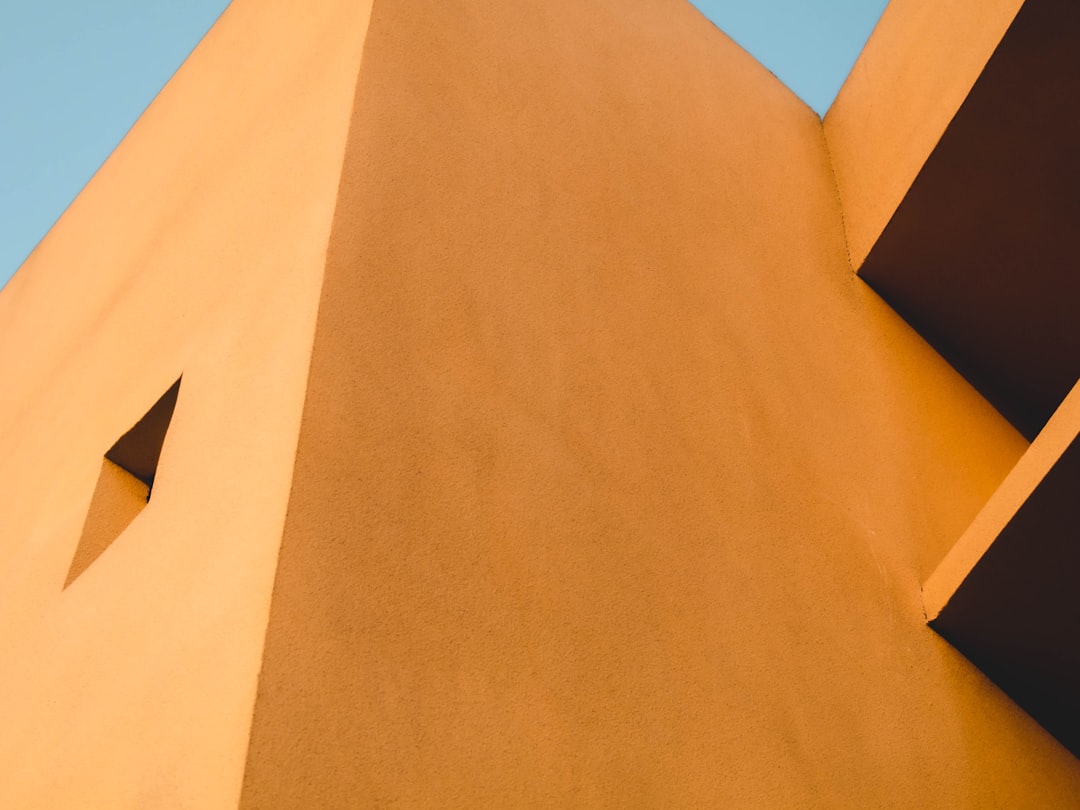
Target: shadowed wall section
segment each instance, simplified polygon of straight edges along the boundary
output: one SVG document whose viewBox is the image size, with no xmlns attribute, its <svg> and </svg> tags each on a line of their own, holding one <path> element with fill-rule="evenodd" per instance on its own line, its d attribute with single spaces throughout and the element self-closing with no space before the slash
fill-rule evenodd
<svg viewBox="0 0 1080 810">
<path fill-rule="evenodd" d="M 94 562 L 131 523 L 145 507 L 148 499 L 149 489 L 147 485 L 107 458 L 103 458 L 101 470 L 93 493 L 85 522 L 64 585 L 65 589 Z"/>
<path fill-rule="evenodd" d="M 924 623 L 918 588 L 1021 453 L 1025 442 L 850 271 L 832 174 L 818 118 L 689 6 L 676 0 L 570 2 L 458 0 L 402 0 L 374 4 L 325 276 L 293 484 L 275 585 L 241 803 L 244 808 L 399 806 L 889 806 L 1062 806 L 1080 792 L 1077 762 Z"/>
<path fill-rule="evenodd" d="M 891 0 L 823 121 L 844 211 L 845 226 L 853 269 L 858 270 L 875 244 L 1014 19 L 1025 0 Z"/>
<path fill-rule="evenodd" d="M 923 598 L 929 624 L 975 663 L 1074 753 L 1080 753 L 1080 700 L 1074 687 L 1080 677 L 1080 652 L 1076 644 L 1076 629 L 1080 624 L 1080 598 L 1075 581 L 1080 562 L 1080 545 L 1076 541 L 1077 492 L 1080 482 L 1080 388 L 1076 386 L 925 584 Z"/>
<path fill-rule="evenodd" d="M 867 257 L 858 273 L 970 380 L 1022 433 L 1033 439 L 1080 376 L 1080 335 L 1075 304 L 1080 297 L 1080 277 L 1077 273 L 1076 223 L 1080 217 L 1080 163 L 1076 145 L 1080 138 L 1080 113 L 1075 102 L 1080 86 L 1080 6 L 1072 0 L 1027 0 Z"/>
</svg>

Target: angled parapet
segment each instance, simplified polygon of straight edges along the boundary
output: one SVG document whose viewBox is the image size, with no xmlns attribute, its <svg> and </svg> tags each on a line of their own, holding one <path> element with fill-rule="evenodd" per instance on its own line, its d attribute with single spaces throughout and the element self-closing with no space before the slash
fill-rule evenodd
<svg viewBox="0 0 1080 810">
<path fill-rule="evenodd" d="M 1080 389 L 1075 388 L 924 586 L 924 604 L 930 624 L 967 656 L 1070 749 L 1080 754 L 1080 698 L 1075 687 L 1080 679 L 1080 650 L 1077 645 L 1077 629 L 1080 625 L 1080 596 L 1075 577 L 1080 568 L 1080 545 L 1077 541 L 1078 497 L 1080 485 Z"/>
<path fill-rule="evenodd" d="M 1035 0 L 988 2 L 893 2 L 825 123 L 843 203 L 852 258 L 858 272 L 1029 439 L 1037 433 L 1080 375 L 1080 330 L 1075 329 L 1075 302 L 1080 294 L 1080 276 L 1076 272 L 1075 222 L 1080 211 L 1080 163 L 1075 146 L 1080 138 L 1080 116 L 1074 103 L 1080 88 L 1080 6 L 1070 0 Z"/>
<path fill-rule="evenodd" d="M 843 207 L 850 255 L 855 269 L 860 268 L 983 71 L 1024 0 L 891 0 L 823 122 Z"/>
<path fill-rule="evenodd" d="M 1073 751 L 1080 751 L 1080 705 L 1074 693 L 1080 665 L 1074 642 L 1080 606 L 1072 580 L 1080 563 L 1075 504 L 1080 480 L 1080 390 L 1061 402 L 1080 374 L 1080 332 L 1075 326 L 1080 277 L 1075 271 L 1075 225 L 1080 208 L 1080 160 L 1076 155 L 1080 118 L 1074 101 L 1080 88 L 1080 6 L 1069 0 L 945 3 L 893 0 L 825 122 L 854 268 L 1033 443 L 926 583 L 923 597 L 929 622 Z"/>
</svg>

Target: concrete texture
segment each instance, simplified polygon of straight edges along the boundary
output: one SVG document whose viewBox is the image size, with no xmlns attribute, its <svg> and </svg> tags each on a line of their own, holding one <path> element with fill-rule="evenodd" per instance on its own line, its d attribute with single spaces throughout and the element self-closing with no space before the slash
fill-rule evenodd
<svg viewBox="0 0 1080 810">
<path fill-rule="evenodd" d="M 1028 448 L 1023 437 L 849 268 L 852 209 L 884 210 L 878 192 L 851 198 L 833 165 L 869 165 L 776 80 L 681 0 L 567 2 L 471 0 L 285 3 L 238 0 L 0 298 L 0 372 L 15 394 L 0 402 L 2 534 L 0 628 L 0 806 L 36 808 L 478 806 L 1067 807 L 1080 795 L 1080 763 L 924 622 L 921 586 Z M 148 505 L 106 551 L 62 591 L 104 453 L 182 373 L 184 378 Z"/>
</svg>

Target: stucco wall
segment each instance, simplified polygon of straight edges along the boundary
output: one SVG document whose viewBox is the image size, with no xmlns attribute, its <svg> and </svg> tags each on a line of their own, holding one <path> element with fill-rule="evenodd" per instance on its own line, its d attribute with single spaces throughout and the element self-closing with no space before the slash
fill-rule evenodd
<svg viewBox="0 0 1080 810">
<path fill-rule="evenodd" d="M 681 0 L 563 2 L 472 0 L 383 0 L 371 3 L 238 0 L 0 297 L 0 763 L 0 808 L 472 806 L 1068 806 L 1080 792 L 1078 763 L 924 624 L 919 589 L 1024 449 L 1024 441 L 850 271 L 838 195 L 867 240 L 934 127 L 902 161 L 875 150 L 919 117 L 859 129 L 892 94 L 855 81 L 842 97 L 855 147 L 829 134 L 839 196 L 820 121 L 778 82 Z M 102 557 L 62 589 L 106 449 L 183 373 L 184 380 L 150 503 Z M 924 37 L 917 26 L 876 46 L 884 64 Z"/>
<path fill-rule="evenodd" d="M 0 295 L 0 763 L 0 807 L 25 809 L 226 808 L 237 804 L 275 563 L 289 487 L 326 248 L 369 7 L 362 2 L 293 3 L 237 0 Z M 182 373 L 184 381 L 150 503 L 105 554 L 63 590 L 104 453 Z"/>
<path fill-rule="evenodd" d="M 476 806 L 935 807 L 1068 806 L 1080 790 L 1076 761 L 924 624 L 919 587 L 1025 448 L 1021 438 L 850 271 L 835 184 L 819 120 L 772 77 L 682 1 L 398 0 L 374 4 L 331 243 L 241 804 L 245 807 Z"/>
</svg>

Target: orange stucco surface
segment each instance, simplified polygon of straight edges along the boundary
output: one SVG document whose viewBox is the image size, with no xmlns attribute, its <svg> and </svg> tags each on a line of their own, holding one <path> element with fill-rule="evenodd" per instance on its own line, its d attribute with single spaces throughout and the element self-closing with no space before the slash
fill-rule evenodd
<svg viewBox="0 0 1080 810">
<path fill-rule="evenodd" d="M 304 5 L 238 0 L 0 297 L 0 373 L 13 394 L 0 401 L 0 501 L 6 522 L 0 540 L 0 807 L 209 808 L 572 806 L 1070 807 L 1080 793 L 1078 761 L 924 622 L 921 587 L 1028 447 L 1020 435 L 850 270 L 850 212 L 881 203 L 838 191 L 833 164 L 847 147 L 767 72 L 682 0 L 555 2 L 548 0 L 324 0 Z M 93 564 L 62 589 L 106 451 L 182 373 L 183 383 L 148 505 Z"/>
<path fill-rule="evenodd" d="M 64 584 L 65 588 L 88 568 L 123 532 L 142 511 L 148 501 L 148 486 L 108 459 L 103 457 L 100 474 L 92 494 L 85 519 Z"/>
<path fill-rule="evenodd" d="M 1075 272 L 1076 189 L 1080 181 L 1080 162 L 1076 158 L 1076 144 L 1080 137 L 1080 115 L 1072 101 L 1080 84 L 1076 44 L 1080 37 L 1080 6 L 1071 0 L 1029 0 L 1016 15 L 857 272 L 860 276 L 910 323 L 1023 434 L 1033 440 L 1080 376 L 1080 332 L 1076 328 L 1075 302 L 1080 296 L 1080 282 Z"/>
<path fill-rule="evenodd" d="M 1074 688 L 1080 673 L 1080 653 L 1076 648 L 1076 628 L 1080 620 L 1080 597 L 1076 592 L 1075 575 L 1080 563 L 1080 549 L 1075 541 L 1076 495 L 1080 480 L 1080 388 L 1076 386 L 924 586 L 924 603 L 930 624 L 974 662 L 1075 754 L 1080 752 L 1080 705 Z"/>
<path fill-rule="evenodd" d="M 232 6 L 0 295 L 0 482 L 0 808 L 228 808 L 238 801 L 271 588 L 290 480 L 321 278 L 367 15 L 363 2 L 320 2 L 303 8 L 271 0 Z M 152 500 L 100 558 L 63 590 L 106 451 L 183 373 L 184 383 L 163 451 Z"/>
<path fill-rule="evenodd" d="M 937 618 L 958 588 L 1043 479 L 1074 443 L 1080 433 L 1080 387 L 1076 387 L 1069 395 L 1047 425 L 1017 463 L 925 583 L 923 591 L 926 612 L 930 620 Z"/>
</svg>

